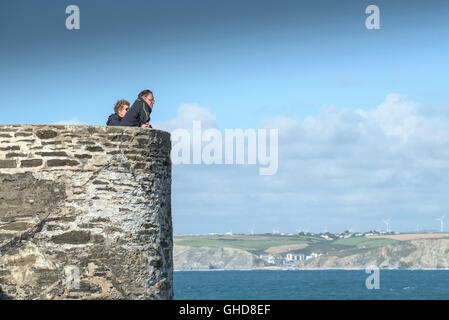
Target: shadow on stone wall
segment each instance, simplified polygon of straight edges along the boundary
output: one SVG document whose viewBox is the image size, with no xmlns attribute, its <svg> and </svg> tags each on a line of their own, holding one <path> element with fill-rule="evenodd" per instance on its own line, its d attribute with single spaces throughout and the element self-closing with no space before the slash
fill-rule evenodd
<svg viewBox="0 0 449 320">
<path fill-rule="evenodd" d="M 1 288 L 0 286 L 0 300 L 12 300 L 12 298 L 4 293 Z"/>
</svg>

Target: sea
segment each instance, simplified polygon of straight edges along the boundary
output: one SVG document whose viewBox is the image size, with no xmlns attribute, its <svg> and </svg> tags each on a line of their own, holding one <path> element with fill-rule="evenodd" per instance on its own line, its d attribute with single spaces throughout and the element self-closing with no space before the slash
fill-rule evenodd
<svg viewBox="0 0 449 320">
<path fill-rule="evenodd" d="M 199 271 L 174 271 L 174 299 L 181 300 L 412 300 L 449 300 L 449 269 L 417 270 L 394 270 L 390 269 L 364 270 L 299 270 L 221 270 Z"/>
</svg>

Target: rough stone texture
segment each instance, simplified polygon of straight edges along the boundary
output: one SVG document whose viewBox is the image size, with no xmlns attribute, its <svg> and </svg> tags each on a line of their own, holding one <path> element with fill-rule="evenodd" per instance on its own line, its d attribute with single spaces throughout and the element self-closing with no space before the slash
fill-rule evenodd
<svg viewBox="0 0 449 320">
<path fill-rule="evenodd" d="M 0 126 L 0 136 L 9 139 L 0 143 L 0 299 L 173 299 L 173 253 L 171 203 L 171 167 L 170 154 L 171 146 L 169 133 L 152 129 L 121 127 L 21 125 Z"/>
</svg>

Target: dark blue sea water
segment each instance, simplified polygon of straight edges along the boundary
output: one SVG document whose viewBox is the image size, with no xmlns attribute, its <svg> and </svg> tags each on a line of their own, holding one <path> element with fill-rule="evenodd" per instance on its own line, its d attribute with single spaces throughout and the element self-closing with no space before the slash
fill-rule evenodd
<svg viewBox="0 0 449 320">
<path fill-rule="evenodd" d="M 175 271 L 174 276 L 174 289 L 175 299 L 208 300 L 304 300 L 329 300 L 333 299 L 356 300 L 370 299 L 375 300 L 400 300 L 415 299 L 422 300 L 433 299 L 438 300 L 442 299 L 449 300 L 449 270 L 386 270 L 380 269 L 378 275 L 378 288 L 367 289 L 367 278 L 375 274 L 367 274 L 364 270 L 272 270 L 224 271 Z M 370 278 L 369 282 L 372 287 L 375 283 L 374 279 Z"/>
</svg>

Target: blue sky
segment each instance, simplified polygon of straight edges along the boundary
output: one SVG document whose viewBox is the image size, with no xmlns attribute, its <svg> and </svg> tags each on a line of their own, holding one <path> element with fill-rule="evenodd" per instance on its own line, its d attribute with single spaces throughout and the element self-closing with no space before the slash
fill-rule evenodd
<svg viewBox="0 0 449 320">
<path fill-rule="evenodd" d="M 299 229 L 340 231 L 351 225 L 353 229 L 366 230 L 383 227 L 381 220 L 391 215 L 391 227 L 401 231 L 437 227 L 435 220 L 449 207 L 444 195 L 447 177 L 446 154 L 441 153 L 447 146 L 446 114 L 448 110 L 447 79 L 449 72 L 449 3 L 442 1 L 395 0 L 237 1 L 198 0 L 194 1 L 7 1 L 0 3 L 0 95 L 2 99 L 0 124 L 25 123 L 29 124 L 66 122 L 104 126 L 116 100 L 124 98 L 132 102 L 142 88 L 152 89 L 157 100 L 151 117 L 155 127 L 167 128 L 168 123 L 186 123 L 179 111 L 182 105 L 198 116 L 198 120 L 213 119 L 217 128 L 252 128 L 280 126 L 280 172 L 272 177 L 259 177 L 253 167 L 211 167 L 182 165 L 173 168 L 173 205 L 175 233 L 248 232 L 252 227 L 257 232 L 270 232 L 274 226 L 286 233 Z M 403 150 L 386 155 L 375 164 L 376 177 L 386 174 L 384 182 L 374 179 L 369 189 L 363 182 L 372 169 L 357 169 L 360 162 L 379 154 L 369 141 L 381 141 L 386 149 Z M 353 162 L 338 163 L 339 154 L 342 132 L 363 136 L 363 145 L 349 143 Z M 65 8 L 72 3 L 80 7 L 81 29 L 69 31 L 65 27 Z M 365 8 L 371 4 L 379 5 L 381 30 L 365 29 Z M 310 172 L 330 171 L 331 181 L 346 181 L 339 187 L 341 198 L 332 198 L 336 191 L 327 189 L 331 184 L 321 176 L 306 177 L 300 173 L 307 165 Z M 301 152 L 295 154 L 291 148 L 306 149 L 315 145 L 319 136 L 323 154 L 309 164 Z M 411 206 L 409 200 L 429 194 L 427 205 Z M 400 177 L 414 183 L 406 187 Z M 361 181 L 351 183 L 351 177 L 360 177 Z M 404 143 L 399 148 L 393 135 Z M 436 138 L 434 129 L 440 130 Z"/>
</svg>

